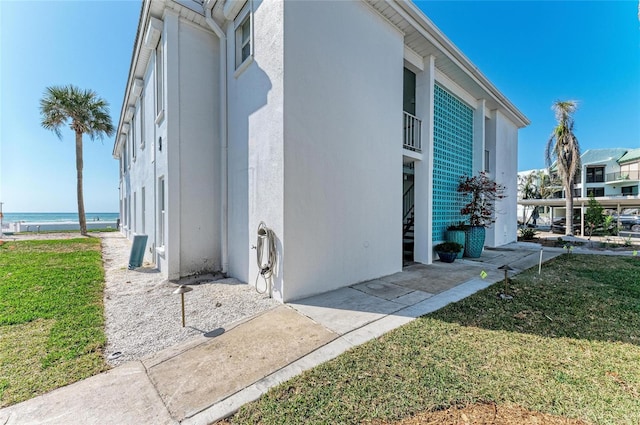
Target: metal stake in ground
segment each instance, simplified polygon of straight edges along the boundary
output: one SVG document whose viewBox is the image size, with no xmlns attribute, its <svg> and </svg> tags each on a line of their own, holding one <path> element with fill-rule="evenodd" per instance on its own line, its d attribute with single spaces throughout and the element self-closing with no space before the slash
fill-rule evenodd
<svg viewBox="0 0 640 425">
<path fill-rule="evenodd" d="M 512 297 L 507 294 L 508 288 L 508 272 L 514 270 L 514 269 L 509 266 L 505 264 L 497 269 L 502 270 L 504 270 L 505 274 L 504 288 L 504 292 L 501 297 L 504 299 L 511 299 Z"/>
<path fill-rule="evenodd" d="M 184 298 L 184 294 L 193 290 L 193 288 L 184 285 L 180 285 L 173 293 L 174 294 L 179 294 L 181 295 L 182 319 L 182 327 L 185 327 L 185 315 Z"/>
</svg>

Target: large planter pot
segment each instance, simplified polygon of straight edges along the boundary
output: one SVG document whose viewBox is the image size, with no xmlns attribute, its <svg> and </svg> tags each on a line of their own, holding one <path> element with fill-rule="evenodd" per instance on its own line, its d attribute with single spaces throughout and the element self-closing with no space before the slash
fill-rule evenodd
<svg viewBox="0 0 640 425">
<path fill-rule="evenodd" d="M 458 253 L 454 252 L 442 252 L 436 251 L 437 254 L 441 262 L 450 263 L 454 262 L 458 255 Z"/>
<path fill-rule="evenodd" d="M 486 229 L 481 226 L 472 226 L 466 233 L 466 237 L 464 255 L 471 258 L 478 258 L 481 256 L 484 245 L 486 233 Z"/>
<path fill-rule="evenodd" d="M 446 230 L 446 240 L 451 242 L 455 242 L 460 244 L 466 247 L 466 231 L 462 230 Z M 464 253 L 464 249 L 457 254 L 457 258 L 462 258 Z"/>
</svg>

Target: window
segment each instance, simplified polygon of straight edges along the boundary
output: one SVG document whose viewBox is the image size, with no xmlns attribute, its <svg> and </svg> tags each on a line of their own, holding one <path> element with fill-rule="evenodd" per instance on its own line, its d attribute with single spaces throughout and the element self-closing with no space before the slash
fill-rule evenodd
<svg viewBox="0 0 640 425">
<path fill-rule="evenodd" d="M 137 230 L 137 194 L 138 193 L 134 192 L 133 197 L 133 219 L 132 228 L 133 232 L 136 232 Z"/>
<path fill-rule="evenodd" d="M 405 67 L 403 77 L 403 111 L 415 116 L 416 114 L 416 74 L 410 70 Z"/>
<path fill-rule="evenodd" d="M 165 182 L 164 177 L 159 178 L 158 207 L 158 214 L 159 218 L 158 221 L 159 225 L 158 234 L 158 246 L 163 247 L 165 244 Z"/>
<path fill-rule="evenodd" d="M 622 195 L 629 196 L 639 195 L 638 194 L 638 186 L 625 186 L 627 187 L 622 187 L 621 190 Z"/>
<path fill-rule="evenodd" d="M 588 167 L 586 171 L 586 183 L 604 182 L 604 167 Z"/>
<path fill-rule="evenodd" d="M 249 5 L 248 3 L 244 10 L 240 13 L 236 19 L 235 24 L 236 62 L 236 70 L 249 59 L 252 54 L 252 42 L 251 19 Z"/>
<path fill-rule="evenodd" d="M 129 195 L 127 195 L 126 202 L 126 221 L 129 232 L 130 231 L 132 227 L 131 226 L 131 196 Z"/>
<path fill-rule="evenodd" d="M 588 197 L 592 196 L 597 197 L 603 197 L 604 195 L 604 189 L 603 187 L 597 188 L 593 187 L 595 188 L 587 188 L 587 195 Z"/>
<path fill-rule="evenodd" d="M 137 127 L 136 122 L 137 114 L 134 113 L 131 124 L 130 133 L 131 140 L 130 144 L 129 144 L 132 151 L 132 153 L 131 157 L 133 162 L 135 162 L 136 158 L 136 148 L 135 139 Z"/>
<path fill-rule="evenodd" d="M 146 233 L 146 210 L 145 197 L 146 199 L 145 192 L 145 187 L 143 186 L 141 190 L 141 229 L 142 235 Z"/>
<path fill-rule="evenodd" d="M 124 198 L 123 203 L 124 201 L 123 218 L 123 228 L 127 228 L 128 230 L 128 196 Z"/>
<path fill-rule="evenodd" d="M 145 143 L 144 136 L 145 125 L 144 120 L 145 122 L 144 107 L 144 91 L 141 95 L 140 100 L 140 110 L 139 114 L 140 136 L 140 147 L 142 151 L 144 148 Z"/>
<path fill-rule="evenodd" d="M 128 162 L 128 145 L 126 140 L 125 138 L 124 144 L 122 149 L 123 165 L 123 174 L 126 173 L 127 170 L 129 165 Z"/>
<path fill-rule="evenodd" d="M 156 50 L 155 74 L 156 84 L 156 116 L 159 116 L 163 110 L 164 102 L 164 95 L 163 84 L 164 78 L 163 55 L 162 38 L 160 38 Z"/>
<path fill-rule="evenodd" d="M 484 171 L 486 172 L 490 172 L 490 152 L 489 150 L 485 150 L 484 155 Z"/>
</svg>

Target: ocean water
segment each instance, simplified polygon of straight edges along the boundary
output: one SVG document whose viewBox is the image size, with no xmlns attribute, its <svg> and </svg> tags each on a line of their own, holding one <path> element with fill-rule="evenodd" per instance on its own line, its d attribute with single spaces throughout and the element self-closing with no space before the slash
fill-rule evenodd
<svg viewBox="0 0 640 425">
<path fill-rule="evenodd" d="M 78 213 L 3 213 L 2 221 L 4 224 L 18 222 L 22 222 L 27 224 L 31 223 L 54 222 L 78 222 Z M 85 213 L 87 222 L 98 221 L 116 221 L 119 217 L 119 213 L 96 212 L 98 213 L 91 212 L 93 213 Z"/>
</svg>

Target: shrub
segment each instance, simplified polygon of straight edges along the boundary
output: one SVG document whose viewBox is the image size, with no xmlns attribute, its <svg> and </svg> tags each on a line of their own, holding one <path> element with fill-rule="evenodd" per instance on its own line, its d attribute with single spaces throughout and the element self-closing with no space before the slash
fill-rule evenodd
<svg viewBox="0 0 640 425">
<path fill-rule="evenodd" d="M 520 235 L 522 239 L 529 240 L 534 239 L 535 235 L 537 234 L 537 230 L 534 228 L 521 228 L 520 231 Z"/>
</svg>

